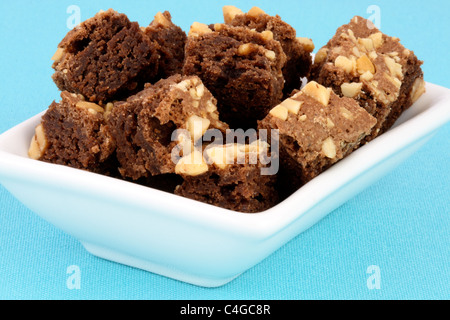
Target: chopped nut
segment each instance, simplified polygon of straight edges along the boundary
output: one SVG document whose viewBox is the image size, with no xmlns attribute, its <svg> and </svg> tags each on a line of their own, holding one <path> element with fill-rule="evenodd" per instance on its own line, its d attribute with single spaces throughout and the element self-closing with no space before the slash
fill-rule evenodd
<svg viewBox="0 0 450 320">
<path fill-rule="evenodd" d="M 333 128 L 335 125 L 333 121 L 329 118 L 327 117 L 326 121 L 328 122 L 326 124 L 329 129 Z"/>
<path fill-rule="evenodd" d="M 327 106 L 329 102 L 331 92 L 331 88 L 326 88 L 323 86 L 314 81 L 309 81 L 301 91 L 315 99 L 321 103 L 325 106 Z"/>
<path fill-rule="evenodd" d="M 268 30 L 264 30 L 266 31 L 261 32 L 261 36 L 267 41 L 273 40 L 273 35 L 272 31 Z"/>
<path fill-rule="evenodd" d="M 347 109 L 343 107 L 340 107 L 340 111 L 342 116 L 347 119 L 349 120 L 353 120 L 354 118 L 353 114 Z"/>
<path fill-rule="evenodd" d="M 265 53 L 265 55 L 268 59 L 273 61 L 274 60 L 276 59 L 276 55 L 274 51 L 270 50 L 267 50 Z"/>
<path fill-rule="evenodd" d="M 342 94 L 346 97 L 353 98 L 357 96 L 361 91 L 362 87 L 362 83 L 358 83 L 354 82 L 355 83 L 343 83 L 341 86 L 341 90 Z"/>
<path fill-rule="evenodd" d="M 412 103 L 416 102 L 420 97 L 421 95 L 425 93 L 426 89 L 425 88 L 425 82 L 423 78 L 417 78 L 414 83 L 412 87 L 410 95 L 411 95 L 411 99 Z"/>
<path fill-rule="evenodd" d="M 312 39 L 303 37 L 298 37 L 296 38 L 299 43 L 303 45 L 304 49 L 309 52 L 311 52 L 313 51 L 315 47 L 313 42 Z"/>
<path fill-rule="evenodd" d="M 366 72 L 361 75 L 360 74 L 360 78 L 361 82 L 363 80 L 368 81 L 372 80 L 374 76 L 370 71 L 366 71 Z"/>
<path fill-rule="evenodd" d="M 368 37 L 371 39 L 372 39 L 374 47 L 377 48 L 378 48 L 382 45 L 384 41 L 383 40 L 382 34 L 381 32 L 377 32 L 377 33 L 372 34 Z"/>
<path fill-rule="evenodd" d="M 209 128 L 210 122 L 209 120 L 195 115 L 194 115 L 190 117 L 189 117 L 186 123 L 186 127 L 189 132 L 190 132 L 194 142 L 201 138 L 207 130 Z"/>
<path fill-rule="evenodd" d="M 191 81 L 189 80 L 184 80 L 175 85 L 175 87 L 185 92 L 189 91 L 188 90 L 188 88 L 191 84 Z"/>
<path fill-rule="evenodd" d="M 55 53 L 52 57 L 51 60 L 56 61 L 54 62 L 59 62 L 62 58 L 65 52 L 65 49 L 63 48 L 58 47 Z"/>
<path fill-rule="evenodd" d="M 403 79 L 402 65 L 398 64 L 393 58 L 386 56 L 385 55 L 384 60 L 392 76 L 396 77 L 400 79 Z"/>
<path fill-rule="evenodd" d="M 194 22 L 191 26 L 189 31 L 188 36 L 199 36 L 205 34 L 212 33 L 213 31 L 205 24 L 197 22 Z"/>
<path fill-rule="evenodd" d="M 358 46 L 357 48 L 356 46 L 352 48 L 352 52 L 354 56 L 359 57 L 362 55 L 358 48 Z"/>
<path fill-rule="evenodd" d="M 213 103 L 211 99 L 209 100 L 208 100 L 206 104 L 206 108 L 207 112 L 212 113 L 216 111 L 217 110 L 217 106 Z"/>
<path fill-rule="evenodd" d="M 340 68 L 344 70 L 346 73 L 350 73 L 354 70 L 355 66 L 354 62 L 346 57 L 342 56 L 338 56 L 335 60 L 334 65 L 335 63 L 335 66 Z"/>
<path fill-rule="evenodd" d="M 332 138 L 330 137 L 329 137 L 323 141 L 322 146 L 322 151 L 326 157 L 330 158 L 332 159 L 336 157 L 336 147 Z"/>
<path fill-rule="evenodd" d="M 177 163 L 175 167 L 175 173 L 178 174 L 190 176 L 196 176 L 207 172 L 209 168 L 203 157 L 202 153 L 196 150 L 181 158 Z"/>
<path fill-rule="evenodd" d="M 373 50 L 374 50 L 374 46 L 373 41 L 371 38 L 359 38 L 358 41 L 359 44 L 361 45 L 369 52 Z"/>
<path fill-rule="evenodd" d="M 32 139 L 30 145 L 28 152 L 28 156 L 32 159 L 33 159 L 37 160 L 41 158 L 46 150 L 48 148 L 49 144 L 46 138 L 45 132 L 43 127 L 40 123 L 35 129 L 35 134 Z"/>
<path fill-rule="evenodd" d="M 361 57 L 357 59 L 356 64 L 357 71 L 361 74 L 365 73 L 367 71 L 372 72 L 370 73 L 375 74 L 375 67 L 371 61 L 367 56 L 368 55 L 362 55 Z"/>
<path fill-rule="evenodd" d="M 262 14 L 266 14 L 263 10 L 257 7 L 252 7 L 248 12 L 247 14 L 252 17 L 257 17 Z"/>
<path fill-rule="evenodd" d="M 300 121 L 304 121 L 308 118 L 307 117 L 304 113 L 304 115 L 301 115 L 299 118 Z"/>
<path fill-rule="evenodd" d="M 240 9 L 234 6 L 230 5 L 227 5 L 222 8 L 224 18 L 224 22 L 228 24 L 234 19 L 236 15 L 244 14 L 244 12 Z"/>
<path fill-rule="evenodd" d="M 301 101 L 295 100 L 291 98 L 288 98 L 284 100 L 280 105 L 284 107 L 290 112 L 294 114 L 298 114 L 299 111 L 301 106 L 303 103 L 303 101 Z"/>
<path fill-rule="evenodd" d="M 368 55 L 370 59 L 375 60 L 378 56 L 378 54 L 374 51 L 370 51 Z"/>
<path fill-rule="evenodd" d="M 84 101 L 79 101 L 76 103 L 76 107 L 83 109 L 85 109 L 89 112 L 93 114 L 96 114 L 98 112 L 103 113 L 104 111 L 104 109 L 102 107 L 95 103 Z M 95 113 L 94 112 L 95 110 Z"/>
<path fill-rule="evenodd" d="M 238 48 L 237 53 L 239 56 L 243 56 L 248 55 L 257 50 L 257 45 L 256 45 L 252 43 L 247 43 L 240 45 Z"/>
<path fill-rule="evenodd" d="M 314 58 L 314 63 L 317 64 L 321 63 L 326 59 L 329 50 L 327 48 L 323 47 L 324 48 L 319 49 Z"/>
<path fill-rule="evenodd" d="M 229 153 L 229 148 L 227 148 L 223 146 L 216 146 L 214 147 L 208 148 L 205 150 L 208 158 L 214 164 L 221 169 L 222 169 L 226 168 L 227 164 L 232 164 L 231 159 L 234 163 L 234 154 Z"/>
<path fill-rule="evenodd" d="M 280 104 L 271 109 L 269 112 L 271 115 L 284 121 L 287 120 L 288 114 L 288 109 Z"/>
<path fill-rule="evenodd" d="M 161 12 L 159 12 L 155 15 L 154 22 L 155 24 L 160 25 L 167 28 L 170 27 L 171 23 Z"/>
</svg>

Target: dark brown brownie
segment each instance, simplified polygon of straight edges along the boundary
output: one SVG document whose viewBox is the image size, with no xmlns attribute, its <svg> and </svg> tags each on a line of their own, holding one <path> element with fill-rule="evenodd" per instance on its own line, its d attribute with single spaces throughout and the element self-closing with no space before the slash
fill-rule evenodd
<svg viewBox="0 0 450 320">
<path fill-rule="evenodd" d="M 383 133 L 391 127 L 403 111 L 413 104 L 425 91 L 425 84 L 421 68 L 422 62 L 418 60 L 414 53 L 406 48 L 400 43 L 398 38 L 388 36 L 379 31 L 370 21 L 356 15 L 349 23 L 340 27 L 330 41 L 316 53 L 311 79 L 331 88 L 339 95 L 355 98 L 370 114 L 377 118 L 377 123 L 371 135 L 367 137 L 366 142 Z"/>
<path fill-rule="evenodd" d="M 157 75 L 158 51 L 158 45 L 149 39 L 140 28 L 137 22 L 130 22 L 126 15 L 110 10 L 97 13 L 94 17 L 85 21 L 70 31 L 60 43 L 56 52 L 52 59 L 54 60 L 53 67 L 55 71 L 53 79 L 59 89 L 81 94 L 89 101 L 104 104 L 110 101 L 122 99 L 142 88 L 145 83 L 154 81 Z"/>
<path fill-rule="evenodd" d="M 217 99 L 219 112 L 222 120 L 229 124 L 231 128 L 240 128 L 244 129 L 256 127 L 256 121 L 262 119 L 272 107 L 282 100 L 284 80 L 282 70 L 287 60 L 279 42 L 273 39 L 273 34 L 269 31 L 259 32 L 251 30 L 245 27 L 235 27 L 224 24 L 216 24 L 210 28 L 206 24 L 194 23 L 189 31 L 185 54 L 185 60 L 183 72 L 188 75 L 198 75 Z"/>
<path fill-rule="evenodd" d="M 280 167 L 283 171 L 284 177 L 289 179 L 283 183 L 289 186 L 289 190 L 293 191 L 312 179 L 335 163 L 349 154 L 357 147 L 362 139 L 369 134 L 376 123 L 375 119 L 353 99 L 345 97 L 340 98 L 330 88 L 326 88 L 313 81 L 307 84 L 304 88 L 272 109 L 264 120 L 259 122 L 259 129 L 277 129 L 279 134 L 279 145 Z"/>
<path fill-rule="evenodd" d="M 152 85 L 147 85 L 145 89 L 124 101 L 115 103 L 108 120 L 110 131 L 117 145 L 116 154 L 121 166 L 119 170 L 123 177 L 130 178 L 136 180 L 140 178 L 167 173 L 173 173 L 175 165 L 173 159 L 172 150 L 179 146 L 190 148 L 192 144 L 200 139 L 208 128 L 216 128 L 224 131 L 229 127 L 219 120 L 216 104 L 216 100 L 206 88 L 198 77 L 175 75 L 167 79 L 163 79 Z"/>
<path fill-rule="evenodd" d="M 221 145 L 211 144 L 202 152 L 196 150 L 190 154 L 180 159 L 175 168 L 175 172 L 183 177 L 184 182 L 175 189 L 175 194 L 217 206 L 236 211 L 248 213 L 261 212 L 275 205 L 278 201 L 278 195 L 275 187 L 276 175 L 263 175 L 261 169 L 267 166 L 267 157 L 270 157 L 267 144 L 257 140 L 250 144 L 242 144 L 234 143 Z"/>
<path fill-rule="evenodd" d="M 245 26 L 256 31 L 261 32 L 266 30 L 271 31 L 275 40 L 279 41 L 287 57 L 287 62 L 283 69 L 283 73 L 285 80 L 284 91 L 286 98 L 293 90 L 301 87 L 301 77 L 308 77 L 312 63 L 311 53 L 314 49 L 314 45 L 311 39 L 301 37 L 297 37 L 297 31 L 290 25 L 282 20 L 280 16 L 270 16 L 258 7 L 253 7 L 246 13 L 233 6 L 224 6 L 223 11 L 225 23 L 235 26 Z"/>
<path fill-rule="evenodd" d="M 184 49 L 187 38 L 186 33 L 178 26 L 172 22 L 172 18 L 169 12 L 165 11 L 164 13 L 159 12 L 156 14 L 154 19 L 149 26 L 143 29 L 145 33 L 150 39 L 159 44 L 159 50 L 158 50 L 160 57 L 159 61 L 157 78 L 162 79 L 168 78 L 170 76 L 181 73 L 184 57 Z"/>
<path fill-rule="evenodd" d="M 99 173 L 109 174 L 112 169 L 110 161 L 113 161 L 112 157 L 115 147 L 113 140 L 109 133 L 104 117 L 105 113 L 105 109 L 94 103 L 85 101 L 82 95 L 72 94 L 64 90 L 61 94 L 61 101 L 52 103 L 42 118 L 42 122 L 37 127 L 29 149 L 29 155 L 31 158 Z"/>
</svg>

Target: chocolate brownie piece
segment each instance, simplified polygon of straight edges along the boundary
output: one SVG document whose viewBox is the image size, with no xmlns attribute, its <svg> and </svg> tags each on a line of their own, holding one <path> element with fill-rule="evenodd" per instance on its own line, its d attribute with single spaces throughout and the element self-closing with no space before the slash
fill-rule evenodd
<svg viewBox="0 0 450 320">
<path fill-rule="evenodd" d="M 310 71 L 312 63 L 312 58 L 311 53 L 314 49 L 314 45 L 311 39 L 303 37 L 297 37 L 297 31 L 290 25 L 282 20 L 280 16 L 270 16 L 258 7 L 253 7 L 246 13 L 233 6 L 224 6 L 223 11 L 225 23 L 235 26 L 245 26 L 260 32 L 267 30 L 271 31 L 275 40 L 279 41 L 287 57 L 287 62 L 283 69 L 283 74 L 285 79 L 284 90 L 286 98 L 294 89 L 299 89 L 301 86 L 301 77 L 307 77 Z"/>
<path fill-rule="evenodd" d="M 108 119 L 109 127 L 117 146 L 116 153 L 120 166 L 119 170 L 122 176 L 136 180 L 140 178 L 167 173 L 173 173 L 175 165 L 172 154 L 185 152 L 176 148 L 181 145 L 188 148 L 200 139 L 208 128 L 216 128 L 224 132 L 229 127 L 219 120 L 215 99 L 197 76 L 182 76 L 178 74 L 162 80 L 153 85 L 148 84 L 144 90 L 130 97 L 126 101 L 116 102 Z"/>
<path fill-rule="evenodd" d="M 149 26 L 143 29 L 145 33 L 150 39 L 159 44 L 158 52 L 160 56 L 158 67 L 158 72 L 157 79 L 164 79 L 181 72 L 184 58 L 184 49 L 187 38 L 186 33 L 178 26 L 172 22 L 172 18 L 169 12 L 165 11 L 164 13 L 159 12 L 156 14 L 154 19 Z"/>
<path fill-rule="evenodd" d="M 278 201 L 278 195 L 275 187 L 276 175 L 264 175 L 261 169 L 267 166 L 269 154 L 269 147 L 267 143 L 257 140 L 249 144 L 230 143 L 226 144 L 211 144 L 203 150 L 197 149 L 180 159 L 175 168 L 175 172 L 184 178 L 183 183 L 176 187 L 175 194 L 231 210 L 248 213 L 253 213 L 263 211 L 275 205 Z"/>
<path fill-rule="evenodd" d="M 340 27 L 326 45 L 317 52 L 314 63 L 311 78 L 321 84 L 332 88 L 338 95 L 354 98 L 371 114 L 377 118 L 377 123 L 371 135 L 367 137 L 366 142 L 383 133 L 391 127 L 403 111 L 413 104 L 425 92 L 425 84 L 421 68 L 422 62 L 418 60 L 414 53 L 406 48 L 400 43 L 398 38 L 388 36 L 379 31 L 370 21 L 356 15 L 349 23 Z"/>
<path fill-rule="evenodd" d="M 277 129 L 279 136 L 279 147 L 280 167 L 283 171 L 284 178 L 290 179 L 283 184 L 289 185 L 292 192 L 321 173 L 332 165 L 352 152 L 359 144 L 362 139 L 369 134 L 376 123 L 376 119 L 372 116 L 353 99 L 336 95 L 330 88 L 325 88 L 312 80 L 301 90 L 272 109 L 266 118 L 259 122 L 259 129 Z"/>
<path fill-rule="evenodd" d="M 53 163 L 105 174 L 114 169 L 109 162 L 114 161 L 113 156 L 115 145 L 112 138 L 109 133 L 105 120 L 106 110 L 95 103 L 88 102 L 80 95 L 74 94 L 63 90 L 60 102 L 53 102 L 43 116 L 40 124 L 36 127 L 35 134 L 30 145 L 29 154 L 31 158 Z"/>
<path fill-rule="evenodd" d="M 189 32 L 185 53 L 185 62 L 183 68 L 184 74 L 199 76 L 207 87 L 217 99 L 219 112 L 222 120 L 229 124 L 231 128 L 240 128 L 244 129 L 256 127 L 256 121 L 262 119 L 272 107 L 282 101 L 284 80 L 282 70 L 286 61 L 286 56 L 279 42 L 273 39 L 272 31 L 257 32 L 244 27 L 236 27 L 223 24 L 217 24 L 210 26 L 194 22 Z"/>
<path fill-rule="evenodd" d="M 109 10 L 98 13 L 93 17 L 85 21 L 70 31 L 60 43 L 53 58 L 54 62 L 52 67 L 56 70 L 52 77 L 59 89 L 81 94 L 89 101 L 104 104 L 110 101 L 119 100 L 142 88 L 145 83 L 154 81 L 157 74 L 158 52 L 158 45 L 149 39 L 140 28 L 137 22 L 130 22 L 126 15 Z"/>
</svg>

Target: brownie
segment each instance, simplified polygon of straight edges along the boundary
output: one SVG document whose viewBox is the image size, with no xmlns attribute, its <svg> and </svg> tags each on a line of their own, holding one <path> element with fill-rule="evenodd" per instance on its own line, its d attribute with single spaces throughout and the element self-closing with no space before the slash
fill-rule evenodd
<svg viewBox="0 0 450 320">
<path fill-rule="evenodd" d="M 230 143 L 226 144 L 211 144 L 201 153 L 202 149 L 198 149 L 180 159 L 175 168 L 175 172 L 184 178 L 183 183 L 176 187 L 175 194 L 224 208 L 240 212 L 250 213 L 261 212 L 275 205 L 279 201 L 275 185 L 277 175 L 264 175 L 262 169 L 266 167 L 270 156 L 268 144 L 258 140 L 249 144 Z"/>
<path fill-rule="evenodd" d="M 105 119 L 106 110 L 95 103 L 85 101 L 83 96 L 63 91 L 61 94 L 61 101 L 52 103 L 43 116 L 40 124 L 36 127 L 35 134 L 32 140 L 29 151 L 29 156 L 32 158 L 52 163 L 64 165 L 97 173 L 112 174 L 114 159 L 113 155 L 115 149 L 115 145 L 107 127 Z"/>
<path fill-rule="evenodd" d="M 108 118 L 109 128 L 116 144 L 116 155 L 120 165 L 119 171 L 123 177 L 135 180 L 155 175 L 173 173 L 175 166 L 173 156 L 179 157 L 185 152 L 190 152 L 191 145 L 200 140 L 208 128 L 216 128 L 224 132 L 229 127 L 219 120 L 219 115 L 217 111 L 216 100 L 198 77 L 194 76 L 182 76 L 178 74 L 159 81 L 153 85 L 149 84 L 140 92 L 130 97 L 125 101 L 116 102 Z M 184 147 L 178 150 L 180 146 Z"/>
<path fill-rule="evenodd" d="M 55 71 L 52 77 L 59 89 L 81 94 L 88 100 L 102 105 L 114 100 L 120 100 L 141 89 L 146 82 L 152 82 L 156 80 L 159 55 L 158 50 L 158 44 L 153 41 L 142 31 L 137 22 L 130 22 L 126 15 L 109 9 L 98 13 L 93 17 L 83 22 L 70 31 L 59 44 L 56 52 L 53 58 L 54 62 L 52 66 Z"/>
<path fill-rule="evenodd" d="M 266 118 L 259 122 L 259 129 L 278 130 L 278 136 L 281 176 L 285 179 L 284 183 L 290 191 L 294 191 L 349 154 L 359 146 L 360 141 L 370 134 L 377 120 L 372 116 L 353 99 L 336 95 L 332 90 L 321 85 L 312 80 L 301 90 L 272 109 Z"/>
<path fill-rule="evenodd" d="M 285 97 L 290 94 L 293 90 L 301 87 L 301 77 L 307 77 L 310 71 L 312 63 L 312 58 L 311 53 L 314 49 L 314 45 L 311 39 L 303 37 L 297 37 L 297 31 L 290 25 L 281 19 L 278 15 L 272 16 L 268 15 L 264 11 L 257 7 L 253 7 L 246 13 L 233 6 L 224 6 L 223 11 L 225 23 L 235 26 L 245 26 L 256 31 L 261 32 L 267 30 L 272 32 L 274 40 L 279 41 L 287 57 L 287 62 L 283 69 L 283 73 L 285 81 L 284 88 Z"/>
<path fill-rule="evenodd" d="M 406 49 L 400 42 L 398 38 L 385 35 L 374 26 L 370 21 L 356 15 L 349 23 L 338 28 L 336 33 L 328 43 L 317 52 L 313 66 L 311 78 L 324 86 L 331 87 L 336 94 L 356 99 L 360 105 L 377 119 L 377 123 L 372 133 L 365 141 L 369 141 L 389 129 L 405 109 L 411 106 L 425 91 L 425 84 L 421 67 L 422 63 L 411 50 Z"/>
<path fill-rule="evenodd" d="M 223 24 L 217 24 L 210 26 L 194 22 L 190 29 L 186 46 L 183 73 L 187 75 L 196 75 L 201 78 L 205 85 L 218 100 L 218 109 L 222 120 L 232 128 L 240 128 L 244 129 L 256 127 L 256 121 L 262 119 L 272 107 L 281 101 L 283 94 L 284 79 L 282 70 L 286 62 L 286 56 L 279 42 L 273 39 L 272 31 L 257 32 L 245 27 L 236 27 Z"/>
<path fill-rule="evenodd" d="M 149 26 L 143 29 L 145 34 L 153 41 L 159 45 L 158 52 L 160 57 L 158 65 L 158 70 L 157 79 L 164 79 L 175 74 L 181 73 L 184 57 L 184 49 L 187 38 L 186 33 L 178 26 L 172 22 L 172 18 L 169 11 L 162 12 L 164 13 L 159 12 L 156 14 L 154 19 Z"/>
</svg>

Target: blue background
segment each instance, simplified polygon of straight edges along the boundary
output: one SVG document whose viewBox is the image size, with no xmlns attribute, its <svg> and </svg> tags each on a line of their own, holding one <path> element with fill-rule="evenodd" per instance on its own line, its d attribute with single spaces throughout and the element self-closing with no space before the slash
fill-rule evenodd
<svg viewBox="0 0 450 320">
<path fill-rule="evenodd" d="M 449 299 L 450 294 L 450 126 L 447 124 L 422 148 L 392 172 L 281 248 L 269 257 L 228 284 L 218 288 L 201 288 L 140 270 L 103 260 L 91 255 L 74 239 L 35 215 L 0 186 L 0 298 L 5 299 Z M 67 32 L 68 6 L 74 4 L 80 7 L 83 21 L 102 9 L 113 8 L 128 15 L 131 20 L 147 26 L 157 11 L 170 10 L 175 23 L 187 31 L 193 21 L 208 23 L 222 22 L 222 5 L 233 4 L 245 10 L 257 5 L 270 14 L 278 14 L 297 29 L 298 36 L 312 37 L 317 49 L 326 43 L 338 27 L 357 15 L 368 18 L 367 7 L 377 4 L 381 11 L 381 30 L 389 35 L 396 36 L 425 63 L 423 67 L 426 81 L 450 88 L 449 23 L 450 1 L 272 1 L 213 1 L 209 0 L 165 1 L 2 1 L 0 5 L 0 133 L 45 109 L 60 94 L 51 79 L 51 58 L 58 43 Z M 81 269 L 81 289 L 68 290 L 66 268 L 75 264 Z M 380 267 L 381 289 L 368 289 L 366 269 L 372 265 Z"/>
</svg>

